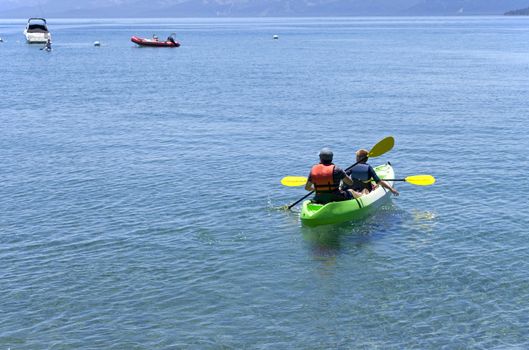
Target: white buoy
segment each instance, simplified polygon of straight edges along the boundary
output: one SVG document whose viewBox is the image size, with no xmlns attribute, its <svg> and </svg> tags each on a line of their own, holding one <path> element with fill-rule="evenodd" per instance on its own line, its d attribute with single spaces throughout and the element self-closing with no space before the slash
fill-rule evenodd
<svg viewBox="0 0 529 350">
<path fill-rule="evenodd" d="M 101 45 L 102 44 L 98 41 L 96 41 L 92 44 L 96 47 L 100 47 Z"/>
<path fill-rule="evenodd" d="M 3 40 L 0 36 L 0 42 L 3 42 Z"/>
<path fill-rule="evenodd" d="M 279 36 L 277 35 L 273 35 L 273 39 L 279 39 Z"/>
</svg>

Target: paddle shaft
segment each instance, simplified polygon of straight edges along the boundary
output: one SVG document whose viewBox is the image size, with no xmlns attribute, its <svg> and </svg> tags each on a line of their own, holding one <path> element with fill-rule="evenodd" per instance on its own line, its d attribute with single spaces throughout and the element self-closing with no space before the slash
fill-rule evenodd
<svg viewBox="0 0 529 350">
<path fill-rule="evenodd" d="M 383 179 L 386 181 L 403 181 L 412 184 L 412 185 L 425 186 L 433 185 L 436 181 L 434 177 L 430 175 L 416 175 L 414 176 L 409 176 L 403 179 Z"/>
<path fill-rule="evenodd" d="M 306 195 L 299 199 L 299 200 L 288 206 L 287 210 L 289 210 L 294 206 L 303 200 L 311 195 L 311 194 L 315 192 L 313 190 Z M 352 165 L 350 167 L 346 168 L 345 172 L 352 169 L 355 166 L 368 158 L 365 157 L 364 158 L 359 161 L 358 161 Z"/>
</svg>

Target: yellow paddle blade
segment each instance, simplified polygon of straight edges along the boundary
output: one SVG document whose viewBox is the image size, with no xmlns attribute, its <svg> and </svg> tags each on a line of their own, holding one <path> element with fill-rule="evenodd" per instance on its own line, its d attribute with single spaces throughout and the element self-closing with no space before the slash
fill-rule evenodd
<svg viewBox="0 0 529 350">
<path fill-rule="evenodd" d="M 422 186 L 426 186 L 433 185 L 436 181 L 434 177 L 430 175 L 415 175 L 413 176 L 409 176 L 404 179 L 407 182 L 416 185 Z"/>
<path fill-rule="evenodd" d="M 380 156 L 389 151 L 393 148 L 394 144 L 394 139 L 392 136 L 388 136 L 380 141 L 374 146 L 372 148 L 368 153 L 368 157 L 376 157 Z"/>
<path fill-rule="evenodd" d="M 287 176 L 282 179 L 281 178 L 281 183 L 285 186 L 292 187 L 301 186 L 305 185 L 308 179 L 306 177 L 300 176 Z"/>
</svg>

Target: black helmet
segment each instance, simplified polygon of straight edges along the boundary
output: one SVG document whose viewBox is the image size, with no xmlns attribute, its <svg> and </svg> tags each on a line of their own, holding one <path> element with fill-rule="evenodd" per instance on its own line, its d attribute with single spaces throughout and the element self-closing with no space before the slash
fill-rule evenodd
<svg viewBox="0 0 529 350">
<path fill-rule="evenodd" d="M 323 148 L 319 153 L 319 157 L 321 161 L 325 161 L 330 162 L 333 160 L 333 152 L 328 148 Z"/>
</svg>

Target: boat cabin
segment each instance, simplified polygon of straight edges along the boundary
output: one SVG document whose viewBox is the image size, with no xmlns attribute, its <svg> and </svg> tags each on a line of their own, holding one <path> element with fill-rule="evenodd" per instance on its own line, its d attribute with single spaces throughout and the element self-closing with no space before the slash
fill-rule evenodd
<svg viewBox="0 0 529 350">
<path fill-rule="evenodd" d="M 46 20 L 42 18 L 30 18 L 27 23 L 26 30 L 28 32 L 39 33 L 48 33 L 47 24 L 46 25 Z"/>
</svg>

